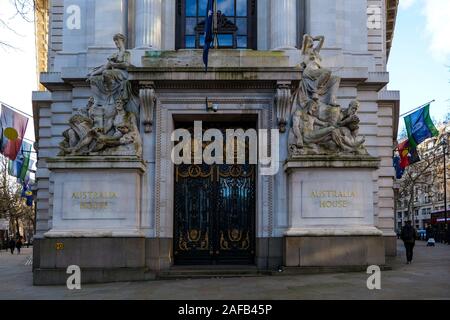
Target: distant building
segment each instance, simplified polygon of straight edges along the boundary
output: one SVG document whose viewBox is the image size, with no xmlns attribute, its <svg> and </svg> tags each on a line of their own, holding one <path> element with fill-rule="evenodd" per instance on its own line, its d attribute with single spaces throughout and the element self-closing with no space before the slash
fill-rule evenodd
<svg viewBox="0 0 450 320">
<path fill-rule="evenodd" d="M 424 229 L 432 223 L 432 214 L 444 211 L 443 158 L 443 149 L 440 143 L 445 135 L 450 132 L 450 123 L 438 125 L 437 129 L 441 132 L 439 137 L 432 138 L 419 145 L 418 151 L 422 161 L 407 168 L 408 171 L 419 176 L 415 185 L 413 194 L 406 192 L 402 193 L 402 189 L 405 188 L 405 184 L 409 183 L 407 174 L 405 173 L 402 179 L 396 181 L 398 188 L 398 196 L 396 199 L 396 228 L 399 229 L 404 225 L 406 221 L 411 220 L 417 229 Z M 450 158 L 447 161 L 447 178 L 450 172 Z M 450 180 L 447 179 L 447 194 L 450 190 Z M 450 203 L 448 203 L 448 208 L 450 212 Z M 410 205 L 410 199 L 412 199 L 412 203 Z"/>
</svg>

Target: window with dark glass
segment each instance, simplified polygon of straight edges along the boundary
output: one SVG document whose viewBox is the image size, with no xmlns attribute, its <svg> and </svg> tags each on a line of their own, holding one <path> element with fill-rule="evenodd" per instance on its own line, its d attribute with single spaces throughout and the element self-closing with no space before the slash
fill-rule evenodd
<svg viewBox="0 0 450 320">
<path fill-rule="evenodd" d="M 256 0 L 217 0 L 217 42 L 218 48 L 251 49 L 256 49 Z M 203 48 L 205 27 L 207 0 L 177 0 L 177 49 L 184 48 Z"/>
</svg>

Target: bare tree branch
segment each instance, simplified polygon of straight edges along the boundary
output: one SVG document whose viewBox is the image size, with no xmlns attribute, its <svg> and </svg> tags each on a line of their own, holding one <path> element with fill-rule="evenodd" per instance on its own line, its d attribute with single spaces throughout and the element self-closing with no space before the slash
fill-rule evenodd
<svg viewBox="0 0 450 320">
<path fill-rule="evenodd" d="M 15 9 L 15 13 L 9 20 L 13 19 L 18 15 L 25 21 L 30 23 L 34 22 L 35 0 L 10 0 Z M 24 36 L 19 34 L 13 27 L 11 27 L 9 23 L 3 19 L 0 18 L 0 27 L 4 28 L 10 31 L 19 36 L 24 37 Z M 18 49 L 16 47 L 4 40 L 0 39 L 0 47 L 5 47 L 14 49 Z"/>
</svg>

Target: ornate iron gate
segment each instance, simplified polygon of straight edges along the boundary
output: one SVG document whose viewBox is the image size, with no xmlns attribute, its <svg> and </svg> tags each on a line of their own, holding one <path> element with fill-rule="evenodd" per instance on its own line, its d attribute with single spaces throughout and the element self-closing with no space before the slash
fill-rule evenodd
<svg viewBox="0 0 450 320">
<path fill-rule="evenodd" d="M 205 165 L 180 165 L 175 167 L 174 214 L 174 250 L 175 264 L 179 265 L 210 264 L 253 264 L 255 252 L 255 236 L 256 166 L 247 164 L 241 165 Z"/>
</svg>

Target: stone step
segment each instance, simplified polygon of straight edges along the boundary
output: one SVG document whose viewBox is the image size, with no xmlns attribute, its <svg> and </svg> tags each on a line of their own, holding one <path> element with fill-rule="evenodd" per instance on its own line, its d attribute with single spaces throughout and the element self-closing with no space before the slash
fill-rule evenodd
<svg viewBox="0 0 450 320">
<path fill-rule="evenodd" d="M 210 266 L 206 267 L 202 266 L 197 267 L 174 267 L 169 270 L 158 273 L 157 278 L 161 280 L 186 279 L 222 278 L 252 277 L 258 277 L 272 274 L 271 271 L 259 270 L 255 267 L 246 267 L 220 266 L 221 267 Z"/>
<path fill-rule="evenodd" d="M 278 271 L 271 272 L 271 275 L 277 276 L 302 275 L 324 274 L 337 273 L 353 273 L 366 272 L 368 267 L 369 266 L 331 266 L 329 267 L 284 267 Z M 389 271 L 393 268 L 389 265 L 383 265 L 379 266 L 381 271 Z"/>
</svg>

